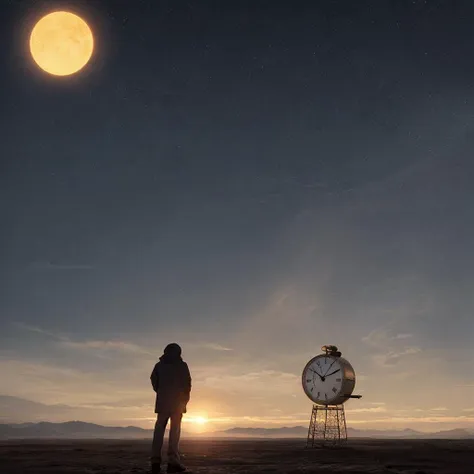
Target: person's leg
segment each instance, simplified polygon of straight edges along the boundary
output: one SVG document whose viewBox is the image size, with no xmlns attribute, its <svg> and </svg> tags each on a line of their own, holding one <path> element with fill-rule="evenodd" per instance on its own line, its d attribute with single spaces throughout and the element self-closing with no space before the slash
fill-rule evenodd
<svg viewBox="0 0 474 474">
<path fill-rule="evenodd" d="M 169 438 L 168 455 L 168 460 L 169 464 L 175 465 L 179 465 L 180 463 L 179 445 L 180 439 L 181 429 L 182 413 L 171 414 L 171 422 Z"/>
<path fill-rule="evenodd" d="M 161 464 L 162 449 L 165 431 L 170 416 L 161 413 L 157 415 L 157 419 L 155 425 L 152 446 L 152 453 L 151 460 L 152 464 Z"/>
</svg>

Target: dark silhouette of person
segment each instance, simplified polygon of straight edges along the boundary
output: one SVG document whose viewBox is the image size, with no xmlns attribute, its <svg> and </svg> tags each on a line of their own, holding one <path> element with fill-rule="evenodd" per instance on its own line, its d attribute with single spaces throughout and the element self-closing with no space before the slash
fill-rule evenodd
<svg viewBox="0 0 474 474">
<path fill-rule="evenodd" d="M 166 346 L 164 353 L 154 368 L 150 377 L 153 388 L 156 393 L 155 411 L 157 418 L 155 425 L 152 447 L 152 454 L 151 461 L 153 474 L 161 473 L 162 451 L 165 431 L 169 420 L 171 421 L 168 449 L 168 462 L 167 473 L 185 472 L 186 468 L 180 462 L 179 446 L 182 416 L 187 410 L 186 408 L 190 398 L 191 386 L 191 376 L 188 366 L 181 356 L 181 348 L 176 342 Z"/>
</svg>

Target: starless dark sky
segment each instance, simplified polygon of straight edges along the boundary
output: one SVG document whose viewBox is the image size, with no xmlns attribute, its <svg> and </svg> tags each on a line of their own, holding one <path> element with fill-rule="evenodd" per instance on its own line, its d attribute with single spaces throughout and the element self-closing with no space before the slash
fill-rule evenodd
<svg viewBox="0 0 474 474">
<path fill-rule="evenodd" d="M 382 426 L 463 426 L 472 422 L 473 374 L 473 180 L 474 4 L 470 1 L 245 1 L 162 1 L 40 2 L 2 1 L 0 92 L 1 219 L 0 362 L 2 367 L 1 394 L 47 404 L 66 403 L 80 419 L 142 424 L 152 417 L 149 370 L 169 340 L 181 342 L 196 378 L 191 416 L 208 416 L 214 425 L 265 424 L 306 421 L 309 404 L 298 384 L 302 367 L 323 343 L 337 343 L 360 375 L 356 389 L 365 398 L 350 404 L 352 422 Z M 83 16 L 94 32 L 96 49 L 90 64 L 78 74 L 61 79 L 38 70 L 27 49 L 29 31 L 42 14 L 63 8 Z"/>
</svg>

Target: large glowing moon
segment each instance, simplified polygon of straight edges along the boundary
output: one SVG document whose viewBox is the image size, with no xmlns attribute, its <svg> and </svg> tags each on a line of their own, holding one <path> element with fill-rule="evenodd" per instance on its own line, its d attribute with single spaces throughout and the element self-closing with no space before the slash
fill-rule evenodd
<svg viewBox="0 0 474 474">
<path fill-rule="evenodd" d="M 62 11 L 57 11 L 49 14 L 40 19 L 33 28 L 30 38 L 30 50 L 33 58 L 40 68 L 52 75 L 61 76 L 71 75 L 82 69 L 88 62 L 92 56 L 94 45 L 94 39 L 91 30 L 85 21 L 73 13 Z"/>
</svg>

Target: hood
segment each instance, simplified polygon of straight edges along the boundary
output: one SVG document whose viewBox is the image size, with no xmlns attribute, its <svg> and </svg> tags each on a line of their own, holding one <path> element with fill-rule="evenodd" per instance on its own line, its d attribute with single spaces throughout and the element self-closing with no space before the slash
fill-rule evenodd
<svg viewBox="0 0 474 474">
<path fill-rule="evenodd" d="M 164 351 L 164 354 L 160 357 L 160 361 L 164 363 L 175 363 L 182 362 L 181 351 L 182 353 L 181 348 L 178 344 L 174 343 L 167 345 Z"/>
</svg>

